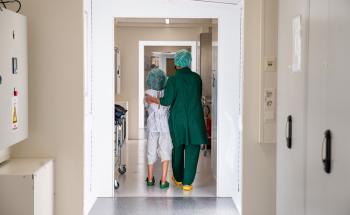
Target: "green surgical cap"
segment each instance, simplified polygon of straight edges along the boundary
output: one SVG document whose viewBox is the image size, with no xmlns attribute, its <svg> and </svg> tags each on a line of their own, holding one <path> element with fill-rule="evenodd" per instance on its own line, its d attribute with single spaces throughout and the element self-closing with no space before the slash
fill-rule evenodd
<svg viewBox="0 0 350 215">
<path fill-rule="evenodd" d="M 181 67 L 190 67 L 192 60 L 191 53 L 187 50 L 183 49 L 178 51 L 177 51 L 174 58 L 175 65 Z"/>
<path fill-rule="evenodd" d="M 158 68 L 151 69 L 148 73 L 146 80 L 147 87 L 150 89 L 157 90 L 157 91 L 161 90 L 165 88 L 167 78 L 163 70 L 162 70 Z"/>
</svg>

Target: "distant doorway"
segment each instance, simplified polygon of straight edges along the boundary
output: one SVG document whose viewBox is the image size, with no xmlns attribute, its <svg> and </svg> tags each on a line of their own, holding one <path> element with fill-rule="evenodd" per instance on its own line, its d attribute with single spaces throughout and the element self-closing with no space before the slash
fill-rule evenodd
<svg viewBox="0 0 350 215">
<path fill-rule="evenodd" d="M 174 58 L 167 58 L 166 61 L 166 73 L 168 77 L 171 76 L 173 76 L 174 75 L 176 70 L 175 69 Z"/>
<path fill-rule="evenodd" d="M 146 51 L 147 47 L 152 47 L 151 51 L 154 50 L 154 57 L 159 57 L 157 66 L 159 67 L 168 73 L 168 63 L 167 59 L 169 59 L 169 62 L 173 61 L 173 57 L 177 49 L 171 52 L 166 50 L 173 50 L 169 47 L 175 47 L 179 49 L 184 48 L 189 49 L 193 56 L 197 56 L 197 41 L 139 41 L 139 128 L 141 134 L 143 130 L 145 122 L 144 118 L 145 118 L 143 98 L 144 98 L 145 80 L 145 71 L 149 71 L 152 63 L 147 61 Z M 197 71 L 197 57 L 193 57 L 192 61 L 192 65 L 191 67 L 192 71 Z M 175 72 L 174 65 L 171 69 L 171 65 L 169 65 L 169 71 L 173 73 Z M 163 52 L 160 50 L 164 50 Z"/>
</svg>

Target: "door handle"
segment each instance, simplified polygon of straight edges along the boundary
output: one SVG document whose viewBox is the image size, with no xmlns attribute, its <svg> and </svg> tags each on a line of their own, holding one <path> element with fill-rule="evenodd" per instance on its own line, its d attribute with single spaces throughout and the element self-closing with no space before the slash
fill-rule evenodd
<svg viewBox="0 0 350 215">
<path fill-rule="evenodd" d="M 287 118 L 286 129 L 286 138 L 287 146 L 290 150 L 292 147 L 292 117 L 290 114 Z"/>
<path fill-rule="evenodd" d="M 216 83 L 215 85 L 216 81 L 215 74 L 212 74 L 212 87 L 215 88 L 216 87 Z"/>
<path fill-rule="evenodd" d="M 332 135 L 330 130 L 326 130 L 324 134 L 324 140 L 322 144 L 322 162 L 324 167 L 324 171 L 329 174 L 331 173 L 331 158 L 332 140 Z M 324 155 L 325 152 L 325 157 Z"/>
</svg>

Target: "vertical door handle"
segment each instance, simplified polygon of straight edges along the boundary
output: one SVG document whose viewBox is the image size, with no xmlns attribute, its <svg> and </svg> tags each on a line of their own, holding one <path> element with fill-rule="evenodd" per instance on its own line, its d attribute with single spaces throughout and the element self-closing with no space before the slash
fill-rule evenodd
<svg viewBox="0 0 350 215">
<path fill-rule="evenodd" d="M 215 85 L 216 81 L 215 74 L 212 74 L 212 87 L 215 88 L 216 87 L 216 83 Z"/>
<path fill-rule="evenodd" d="M 292 117 L 290 114 L 287 118 L 286 129 L 286 138 L 287 146 L 290 150 L 292 147 Z"/>
<path fill-rule="evenodd" d="M 322 162 L 324 167 L 324 171 L 329 174 L 331 173 L 331 157 L 332 139 L 332 135 L 330 130 L 326 130 L 324 134 L 324 140 L 322 144 Z"/>
</svg>

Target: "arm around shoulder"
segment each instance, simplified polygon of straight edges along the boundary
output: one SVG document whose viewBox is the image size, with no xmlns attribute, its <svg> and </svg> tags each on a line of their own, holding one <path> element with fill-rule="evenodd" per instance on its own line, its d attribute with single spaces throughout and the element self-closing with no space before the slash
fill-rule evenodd
<svg viewBox="0 0 350 215">
<path fill-rule="evenodd" d="M 164 106 L 170 106 L 173 102 L 175 100 L 176 94 L 175 89 L 174 78 L 172 77 L 170 77 L 167 82 L 164 93 L 164 97 L 160 99 L 160 104 Z"/>
</svg>

